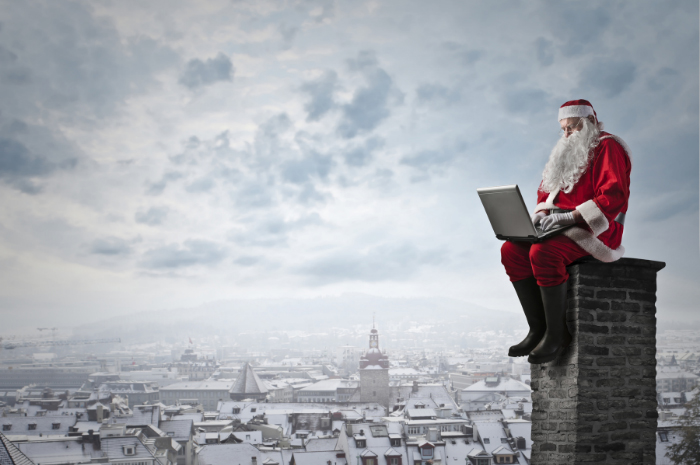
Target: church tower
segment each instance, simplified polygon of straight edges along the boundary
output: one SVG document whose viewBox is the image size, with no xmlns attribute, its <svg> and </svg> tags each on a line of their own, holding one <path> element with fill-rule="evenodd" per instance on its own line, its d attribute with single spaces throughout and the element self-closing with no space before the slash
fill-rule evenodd
<svg viewBox="0 0 700 465">
<path fill-rule="evenodd" d="M 359 364 L 360 382 L 360 398 L 361 402 L 375 402 L 385 407 L 389 407 L 390 388 L 389 383 L 389 360 L 385 353 L 382 353 L 379 348 L 379 339 L 378 332 L 373 325 L 369 335 L 369 348 L 360 360 Z"/>
</svg>

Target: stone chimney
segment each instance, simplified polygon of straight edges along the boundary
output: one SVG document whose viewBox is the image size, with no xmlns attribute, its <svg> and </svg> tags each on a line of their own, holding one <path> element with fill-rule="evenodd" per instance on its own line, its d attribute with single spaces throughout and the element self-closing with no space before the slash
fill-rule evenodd
<svg viewBox="0 0 700 465">
<path fill-rule="evenodd" d="M 557 465 L 565 463 L 598 463 L 610 465 L 655 464 L 655 435 L 657 424 L 656 375 L 656 274 L 666 263 L 638 259 L 624 258 L 612 263 L 604 263 L 587 257 L 568 267 L 569 274 L 567 323 L 574 340 L 557 360 L 544 364 L 531 366 L 533 408 L 532 419 L 532 463 L 539 465 Z"/>
</svg>

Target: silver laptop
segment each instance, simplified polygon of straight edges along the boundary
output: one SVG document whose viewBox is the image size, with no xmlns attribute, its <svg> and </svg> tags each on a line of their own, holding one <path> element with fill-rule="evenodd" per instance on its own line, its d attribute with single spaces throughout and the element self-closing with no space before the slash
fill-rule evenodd
<svg viewBox="0 0 700 465">
<path fill-rule="evenodd" d="M 533 226 L 530 215 L 517 185 L 502 186 L 476 189 L 497 238 L 501 240 L 538 242 L 557 234 L 571 226 L 556 227 L 546 232 L 542 231 L 539 225 Z"/>
</svg>

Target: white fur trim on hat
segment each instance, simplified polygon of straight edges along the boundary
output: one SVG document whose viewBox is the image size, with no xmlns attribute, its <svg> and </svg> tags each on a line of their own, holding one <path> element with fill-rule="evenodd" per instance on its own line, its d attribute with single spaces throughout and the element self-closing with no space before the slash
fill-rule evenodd
<svg viewBox="0 0 700 465">
<path fill-rule="evenodd" d="M 609 222 L 597 205 L 593 200 L 589 200 L 578 206 L 576 208 L 581 214 L 583 218 L 593 232 L 594 236 L 598 236 L 609 228 Z"/>
<path fill-rule="evenodd" d="M 560 233 L 571 239 L 583 249 L 591 254 L 595 258 L 604 262 L 614 262 L 623 256 L 625 251 L 624 247 L 621 245 L 616 249 L 612 249 L 607 246 L 590 232 L 582 228 L 574 226 Z"/>
<path fill-rule="evenodd" d="M 563 119 L 573 117 L 580 117 L 595 116 L 594 112 L 592 107 L 587 105 L 568 105 L 570 106 L 559 107 L 558 120 L 559 122 Z"/>
</svg>

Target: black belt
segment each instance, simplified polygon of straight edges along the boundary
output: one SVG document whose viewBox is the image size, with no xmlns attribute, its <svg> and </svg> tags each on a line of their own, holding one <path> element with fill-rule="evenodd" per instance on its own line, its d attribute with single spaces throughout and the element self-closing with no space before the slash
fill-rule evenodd
<svg viewBox="0 0 700 465">
<path fill-rule="evenodd" d="M 626 214 L 622 212 L 618 214 L 614 220 L 615 221 L 622 225 L 624 225 Z M 574 210 L 569 210 L 557 208 L 550 208 L 552 209 L 547 209 L 552 213 L 561 213 L 570 212 Z"/>
</svg>

